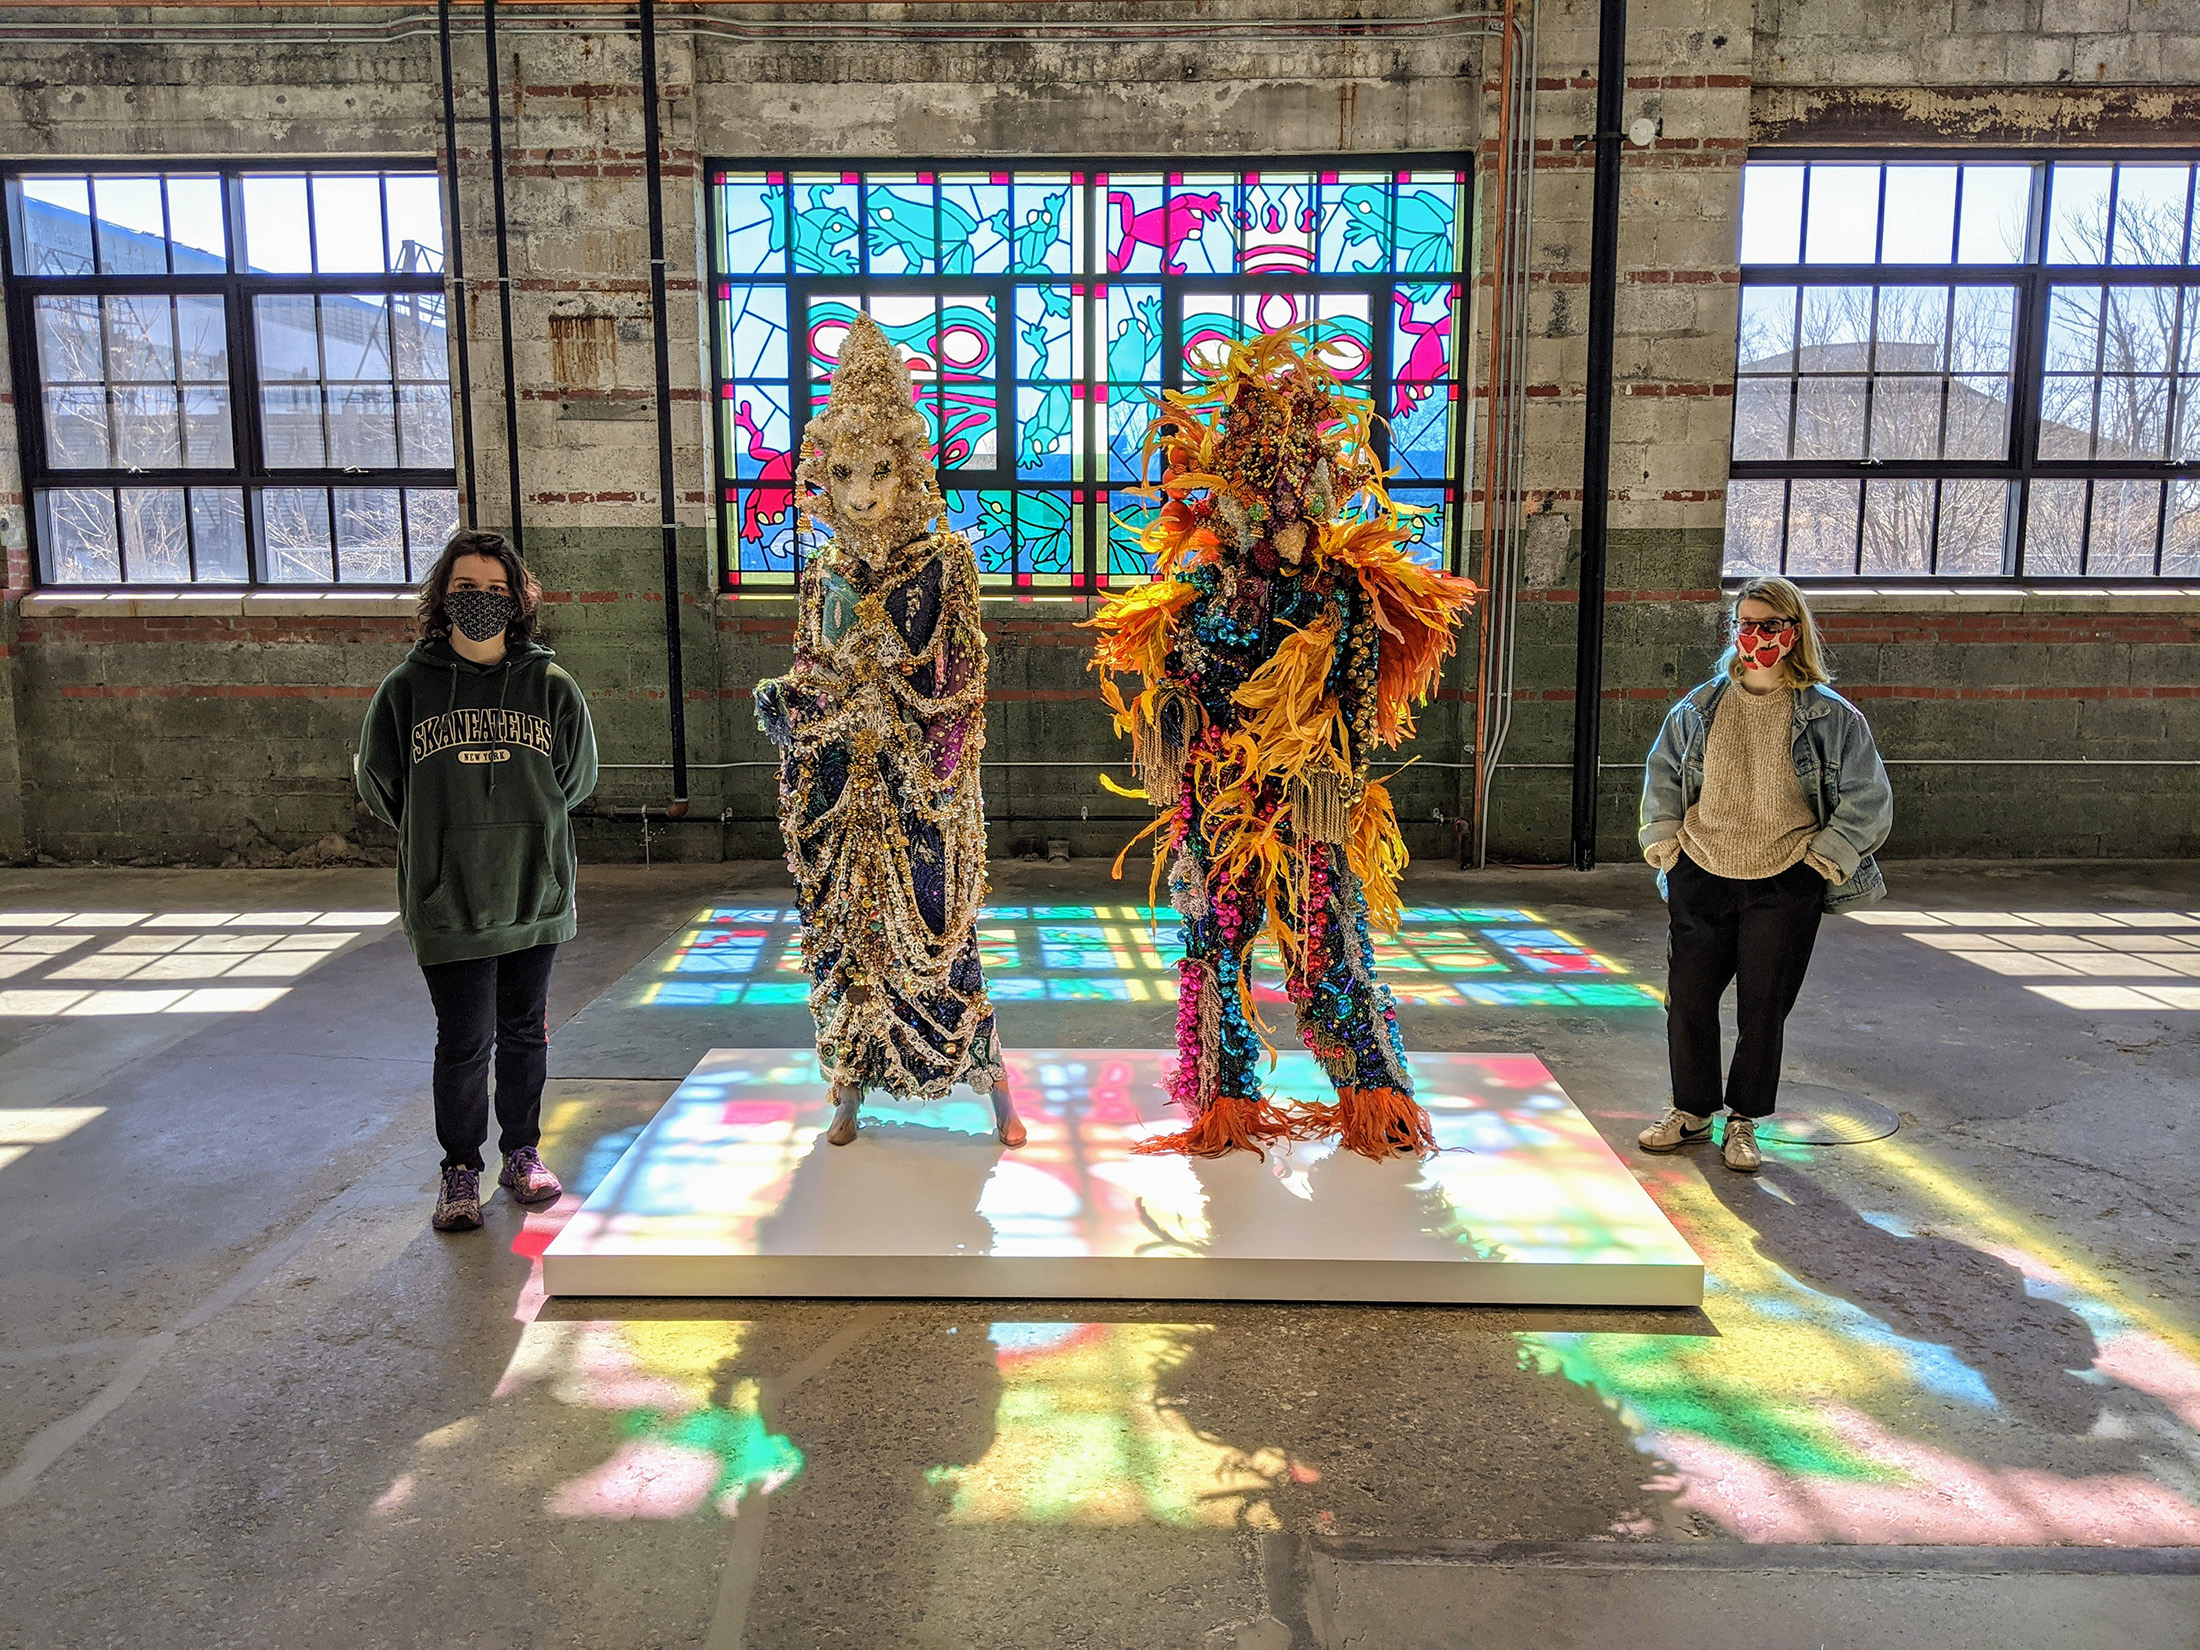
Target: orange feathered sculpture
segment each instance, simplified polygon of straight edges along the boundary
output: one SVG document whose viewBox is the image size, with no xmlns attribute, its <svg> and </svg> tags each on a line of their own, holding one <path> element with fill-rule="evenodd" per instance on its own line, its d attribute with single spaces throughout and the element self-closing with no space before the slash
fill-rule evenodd
<svg viewBox="0 0 2200 1650">
<path fill-rule="evenodd" d="M 1476 587 L 1413 560 L 1371 448 L 1372 407 L 1350 396 L 1294 327 L 1239 345 L 1197 393 L 1169 393 L 1146 436 L 1146 465 L 1159 457 L 1161 507 L 1142 537 L 1158 568 L 1154 581 L 1115 593 L 1091 622 L 1100 634 L 1093 659 L 1118 732 L 1131 737 L 1146 795 L 1156 807 L 1156 881 L 1165 865 L 1184 932 L 1175 1095 L 1190 1126 L 1142 1149 L 1212 1155 L 1296 1136 L 1336 1133 L 1347 1148 L 1373 1156 L 1432 1149 L 1427 1114 L 1414 1102 L 1391 996 L 1374 976 L 1369 924 L 1394 925 L 1406 852 L 1386 786 L 1369 778 L 1369 756 L 1412 735 L 1415 708 L 1430 696 Z M 1265 1098 L 1256 1069 L 1262 1044 L 1247 975 L 1247 956 L 1263 935 L 1277 942 L 1300 1035 L 1336 1084 L 1338 1102 L 1286 1112 Z M 1127 698 L 1115 676 L 1140 679 Z"/>
</svg>

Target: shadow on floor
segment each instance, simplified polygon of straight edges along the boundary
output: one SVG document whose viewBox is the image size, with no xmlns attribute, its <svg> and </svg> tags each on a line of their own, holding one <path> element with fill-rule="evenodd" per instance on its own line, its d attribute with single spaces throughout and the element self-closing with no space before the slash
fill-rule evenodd
<svg viewBox="0 0 2200 1650">
<path fill-rule="evenodd" d="M 1945 1347 L 1982 1378 L 1999 1403 L 2032 1425 L 2067 1436 L 2087 1431 L 2100 1411 L 2101 1389 L 2079 1377 L 2093 1365 L 2098 1349 L 2092 1331 L 2079 1315 L 2058 1302 L 2031 1296 L 2017 1267 L 1967 1244 L 1928 1233 L 1906 1235 L 1875 1224 L 1795 1165 L 1769 1160 L 1758 1178 L 1708 1171 L 1705 1183 L 1732 1214 L 1753 1232 L 1756 1251 L 1802 1283 L 1855 1305 L 1903 1337 Z"/>
</svg>

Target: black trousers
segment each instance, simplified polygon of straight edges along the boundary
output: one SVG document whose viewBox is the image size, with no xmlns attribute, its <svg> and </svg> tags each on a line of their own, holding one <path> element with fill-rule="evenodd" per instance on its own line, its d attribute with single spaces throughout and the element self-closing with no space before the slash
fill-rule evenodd
<svg viewBox="0 0 2200 1650">
<path fill-rule="evenodd" d="M 432 1070 L 436 1126 L 445 1168 L 460 1166 L 480 1171 L 490 1108 L 489 1075 L 493 1052 L 500 1152 L 506 1154 L 539 1144 L 541 1102 L 547 1063 L 546 999 L 556 944 L 495 956 L 422 967 L 439 1025 Z"/>
<path fill-rule="evenodd" d="M 1714 1116 L 1722 1108 L 1720 1002 L 1727 984 L 1736 983 L 1738 1039 L 1723 1090 L 1723 1105 L 1740 1118 L 1760 1118 L 1773 1113 L 1784 1047 L 1784 1024 L 1805 979 L 1821 917 L 1826 881 L 1804 862 L 1770 879 L 1740 880 L 1717 876 L 1682 854 L 1668 874 L 1668 1041 L 1674 1106 L 1696 1116 Z"/>
</svg>

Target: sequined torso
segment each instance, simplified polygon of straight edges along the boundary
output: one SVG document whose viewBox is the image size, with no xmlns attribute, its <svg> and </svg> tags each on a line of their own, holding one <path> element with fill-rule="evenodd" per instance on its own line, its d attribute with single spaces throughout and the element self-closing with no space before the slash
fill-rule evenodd
<svg viewBox="0 0 2200 1650">
<path fill-rule="evenodd" d="M 960 1080 L 984 1090 L 1002 1071 L 977 948 L 976 919 L 986 888 L 984 821 L 978 764 L 983 745 L 986 659 L 972 553 L 961 535 L 943 531 L 905 546 L 877 571 L 849 552 L 830 547 L 804 574 L 793 669 L 759 688 L 759 713 L 782 743 L 780 814 L 800 909 L 821 1067 L 833 1082 L 885 1090 L 898 1098 L 938 1098 Z"/>
</svg>

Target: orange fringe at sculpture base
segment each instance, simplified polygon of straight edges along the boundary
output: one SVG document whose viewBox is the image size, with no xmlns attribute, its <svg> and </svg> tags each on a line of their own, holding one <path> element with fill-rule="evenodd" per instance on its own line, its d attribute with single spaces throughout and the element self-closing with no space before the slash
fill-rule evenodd
<svg viewBox="0 0 2200 1650">
<path fill-rule="evenodd" d="M 1406 1154 L 1426 1156 L 1437 1150 L 1429 1115 L 1415 1100 L 1395 1089 L 1340 1087 L 1337 1105 L 1304 1104 L 1293 1121 L 1295 1138 L 1316 1139 L 1336 1135 L 1340 1148 L 1373 1158 Z"/>
<path fill-rule="evenodd" d="M 1266 1147 L 1297 1136 L 1298 1126 L 1291 1117 L 1264 1100 L 1252 1100 L 1235 1096 L 1217 1096 L 1201 1109 L 1191 1126 L 1177 1134 L 1139 1141 L 1132 1149 L 1141 1154 L 1170 1154 L 1220 1157 L 1237 1150 L 1249 1150 L 1264 1156 Z"/>
</svg>

